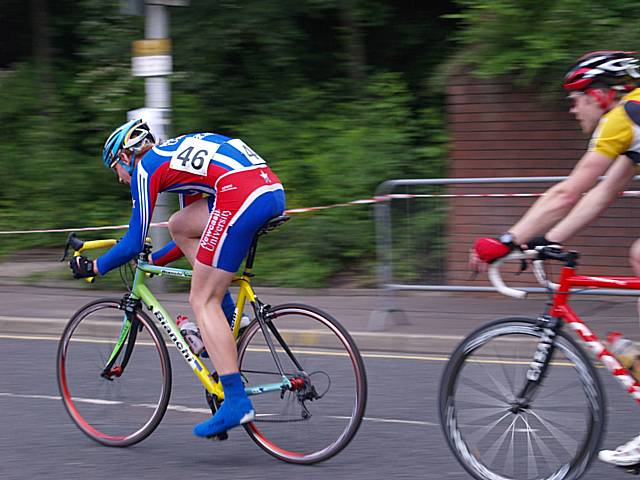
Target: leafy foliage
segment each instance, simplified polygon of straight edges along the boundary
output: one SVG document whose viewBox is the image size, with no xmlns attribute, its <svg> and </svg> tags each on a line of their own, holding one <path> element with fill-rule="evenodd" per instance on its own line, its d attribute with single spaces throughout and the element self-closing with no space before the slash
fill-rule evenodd
<svg viewBox="0 0 640 480">
<path fill-rule="evenodd" d="M 310 0 L 265 2 L 257 0 L 192 0 L 190 8 L 171 9 L 171 34 L 174 47 L 174 73 L 171 77 L 173 132 L 214 131 L 243 139 L 267 160 L 286 186 L 288 208 L 324 205 L 371 196 L 380 182 L 393 177 L 443 176 L 445 145 L 441 99 L 423 86 L 432 68 L 446 55 L 446 24 L 439 13 L 456 10 L 447 2 L 416 7 L 415 2 Z M 130 42 L 143 36 L 143 18 L 120 15 L 118 0 L 60 0 L 50 15 L 49 29 L 52 43 L 51 76 L 45 78 L 36 58 L 24 53 L 24 42 L 0 74 L 0 142 L 2 146 L 0 204 L 0 230 L 96 226 L 126 223 L 130 212 L 129 193 L 98 160 L 103 142 L 113 128 L 124 121 L 126 112 L 144 105 L 144 80 L 130 76 Z M 374 233 L 370 206 L 355 206 L 296 216 L 282 231 L 266 237 L 256 266 L 259 276 L 279 285 L 322 286 L 345 272 L 356 272 L 364 279 L 370 278 L 374 254 Z M 32 247 L 61 247 L 64 236 L 52 235 L 0 236 L 0 254 Z M 352 76 L 354 64 L 360 68 L 361 78 Z M 47 82 L 51 96 L 43 95 L 42 84 Z M 18 10 L 17 0 L 6 0 L 13 10 Z"/>
<path fill-rule="evenodd" d="M 448 64 L 449 68 L 462 65 L 472 66 L 473 73 L 484 77 L 508 74 L 521 83 L 539 82 L 548 87 L 553 84 L 557 90 L 564 71 L 579 56 L 589 51 L 602 50 L 636 50 L 640 35 L 636 27 L 637 3 L 628 0 L 597 2 L 593 0 L 456 0 L 462 11 L 448 16 L 460 22 L 461 26 L 455 37 L 461 46 L 453 61 Z"/>
</svg>

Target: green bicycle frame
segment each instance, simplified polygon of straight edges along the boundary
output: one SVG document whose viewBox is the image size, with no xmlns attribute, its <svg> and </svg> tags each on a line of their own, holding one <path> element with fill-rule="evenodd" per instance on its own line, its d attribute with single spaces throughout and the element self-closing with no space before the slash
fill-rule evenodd
<svg viewBox="0 0 640 480">
<path fill-rule="evenodd" d="M 192 270 L 152 265 L 140 259 L 136 269 L 130 297 L 134 301 L 138 300 L 142 302 L 158 321 L 185 360 L 208 392 L 220 399 L 224 399 L 224 393 L 220 381 L 214 382 L 210 372 L 197 355 L 192 353 L 173 318 L 155 297 L 145 283 L 146 278 L 154 275 L 188 279 L 192 278 Z M 242 312 L 247 301 L 254 305 L 256 300 L 255 294 L 250 284 L 250 275 L 246 272 L 242 275 L 234 278 L 232 282 L 240 287 L 233 317 L 233 332 L 234 338 L 238 337 Z M 247 386 L 245 390 L 248 395 L 254 395 L 291 388 L 290 380 L 283 374 L 281 382 L 251 386 Z M 110 365 L 115 359 L 121 350 L 131 330 L 132 322 L 130 316 L 125 314 L 119 337 L 107 364 Z"/>
</svg>

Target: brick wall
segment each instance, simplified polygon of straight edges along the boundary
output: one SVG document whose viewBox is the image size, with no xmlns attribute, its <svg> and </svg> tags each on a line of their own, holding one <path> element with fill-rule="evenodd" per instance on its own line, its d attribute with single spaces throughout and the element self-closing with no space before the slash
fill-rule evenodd
<svg viewBox="0 0 640 480">
<path fill-rule="evenodd" d="M 457 76 L 448 87 L 447 107 L 449 132 L 451 139 L 449 170 L 447 176 L 451 178 L 474 177 L 553 176 L 567 175 L 586 149 L 589 140 L 580 132 L 578 123 L 568 112 L 568 103 L 561 101 L 554 103 L 542 100 L 531 88 L 518 88 L 498 79 L 481 81 L 468 76 Z M 535 200 L 531 198 L 459 199 L 451 200 L 448 208 L 447 231 L 446 276 L 449 284 L 470 284 L 467 257 L 474 238 L 481 236 L 495 236 L 507 230 Z M 628 248 L 640 234 L 640 211 L 640 199 L 622 198 L 607 210 L 603 216 L 567 245 L 582 252 L 581 272 L 608 275 L 632 275 L 628 265 Z M 550 184 L 496 184 L 479 186 L 453 186 L 448 193 L 508 193 L 543 192 Z M 473 285 L 487 284 L 484 278 L 474 281 Z M 523 283 L 523 278 L 510 278 L 517 284 Z M 634 183 L 629 189 L 640 190 L 640 185 Z M 531 283 L 530 275 L 525 275 L 527 285 Z"/>
</svg>

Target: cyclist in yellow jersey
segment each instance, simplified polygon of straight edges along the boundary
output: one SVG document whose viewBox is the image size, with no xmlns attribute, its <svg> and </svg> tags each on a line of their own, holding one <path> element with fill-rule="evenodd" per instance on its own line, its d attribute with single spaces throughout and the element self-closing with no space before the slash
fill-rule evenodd
<svg viewBox="0 0 640 480">
<path fill-rule="evenodd" d="M 623 153 L 637 166 L 640 161 L 640 89 L 637 88 L 625 95 L 615 108 L 603 115 L 594 133 L 589 146 L 589 151 L 598 152 L 610 158 L 614 158 Z"/>
<path fill-rule="evenodd" d="M 477 238 L 470 256 L 470 266 L 475 270 L 506 255 L 515 248 L 526 244 L 530 249 L 541 245 L 562 244 L 595 219 L 619 194 L 632 179 L 640 162 L 640 87 L 640 65 L 633 52 L 613 51 L 598 51 L 585 54 L 568 70 L 563 85 L 572 103 L 570 112 L 576 117 L 585 133 L 592 135 L 588 149 L 573 169 L 568 178 L 552 187 L 536 202 L 514 226 L 498 238 Z M 640 435 L 614 450 L 602 450 L 598 456 L 602 461 L 619 466 L 640 465 Z M 630 261 L 636 276 L 640 276 L 640 239 L 630 249 Z M 600 175 L 606 176 L 598 183 Z"/>
</svg>

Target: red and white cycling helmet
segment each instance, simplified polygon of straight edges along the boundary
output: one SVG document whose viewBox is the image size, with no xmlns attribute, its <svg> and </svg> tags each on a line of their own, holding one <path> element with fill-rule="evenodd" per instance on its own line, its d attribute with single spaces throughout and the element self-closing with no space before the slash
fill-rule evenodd
<svg viewBox="0 0 640 480">
<path fill-rule="evenodd" d="M 636 87 L 640 78 L 640 67 L 638 58 L 633 55 L 637 52 L 613 51 L 595 51 L 580 57 L 568 71 L 563 82 L 564 89 L 570 91 L 580 91 L 594 96 L 602 108 L 606 109 L 615 96 L 616 91 L 630 91 Z M 595 89 L 610 89 L 606 95 Z"/>
</svg>

